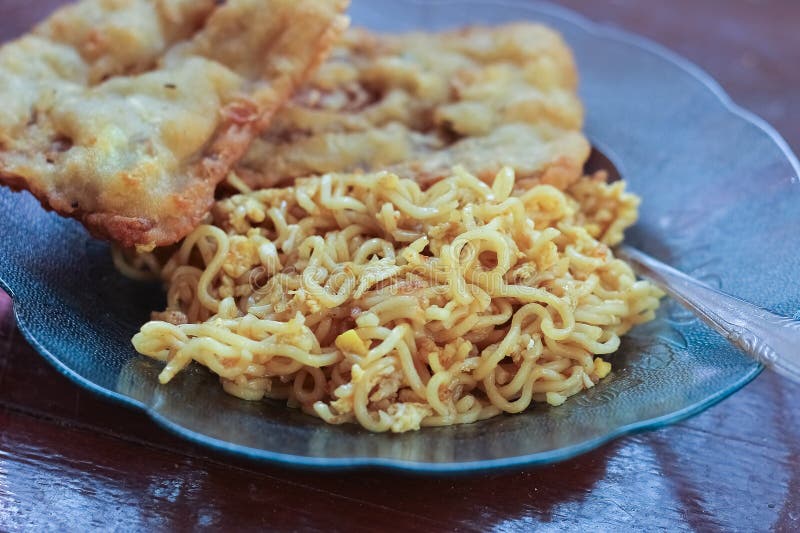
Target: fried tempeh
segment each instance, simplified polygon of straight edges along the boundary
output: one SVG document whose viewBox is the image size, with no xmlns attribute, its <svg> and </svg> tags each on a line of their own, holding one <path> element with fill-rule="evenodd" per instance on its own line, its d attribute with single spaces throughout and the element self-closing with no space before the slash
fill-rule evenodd
<svg viewBox="0 0 800 533">
<path fill-rule="evenodd" d="M 31 191 L 45 207 L 81 220 L 95 236 L 142 248 L 173 243 L 191 231 L 210 210 L 216 186 L 294 90 L 308 79 L 346 27 L 346 0 L 85 0 L 61 9 L 26 36 L 0 47 L 0 183 Z"/>
<path fill-rule="evenodd" d="M 580 177 L 590 146 L 581 132 L 583 111 L 576 94 L 577 76 L 571 52 L 557 33 L 541 25 L 520 23 L 492 28 L 478 27 L 436 34 L 378 35 L 359 29 L 350 30 L 310 81 L 276 115 L 269 129 L 254 142 L 236 172 L 250 187 L 259 188 L 290 182 L 293 178 L 326 172 L 387 170 L 427 184 L 444 176 L 456 164 L 484 179 L 491 179 L 504 164 L 513 167 L 521 183 L 542 182 L 564 188 Z"/>
</svg>

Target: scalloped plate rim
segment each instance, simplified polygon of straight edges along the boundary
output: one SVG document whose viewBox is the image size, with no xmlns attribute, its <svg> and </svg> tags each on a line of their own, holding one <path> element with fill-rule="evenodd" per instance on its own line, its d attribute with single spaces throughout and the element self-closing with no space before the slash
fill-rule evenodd
<svg viewBox="0 0 800 533">
<path fill-rule="evenodd" d="M 201 446 L 235 457 L 292 468 L 310 468 L 322 470 L 332 470 L 376 468 L 422 474 L 453 473 L 467 473 L 524 466 L 541 466 L 567 460 L 600 447 L 609 442 L 628 435 L 655 430 L 683 421 L 715 405 L 740 390 L 758 376 L 764 369 L 763 365 L 755 365 L 736 382 L 698 402 L 672 413 L 623 425 L 601 436 L 570 446 L 549 451 L 506 458 L 464 462 L 448 462 L 440 463 L 407 461 L 375 457 L 323 458 L 287 454 L 239 445 L 204 435 L 184 427 L 161 414 L 153 407 L 121 393 L 107 389 L 83 377 L 68 367 L 33 336 L 18 312 L 18 298 L 0 274 L 0 287 L 10 296 L 15 322 L 26 341 L 61 374 L 77 385 L 96 395 L 145 413 L 160 426 L 178 436 Z M 717 101 L 732 115 L 755 126 L 772 140 L 795 171 L 794 181 L 800 181 L 800 162 L 783 137 L 764 119 L 735 103 L 719 83 L 703 69 L 668 48 L 640 35 L 593 21 L 569 9 L 545 2 L 525 3 L 503 0 L 497 0 L 494 4 L 510 6 L 535 13 L 544 13 L 570 23 L 597 38 L 613 40 L 655 55 L 673 64 L 689 74 L 716 97 Z M 418 0 L 403 0 L 413 4 L 486 4 L 487 0 L 436 0 L 425 2 Z"/>
</svg>

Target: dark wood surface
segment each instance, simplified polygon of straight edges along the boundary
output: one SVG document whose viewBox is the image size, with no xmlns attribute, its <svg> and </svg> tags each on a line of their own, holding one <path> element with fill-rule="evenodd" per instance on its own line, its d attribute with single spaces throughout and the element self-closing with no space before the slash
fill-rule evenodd
<svg viewBox="0 0 800 533">
<path fill-rule="evenodd" d="M 549 467 L 473 476 L 424 478 L 373 471 L 350 473 L 309 473 L 241 462 L 194 447 L 165 432 L 143 415 L 111 405 L 74 386 L 45 363 L 26 343 L 14 326 L 7 297 L 0 295 L 0 530 L 74 529 L 192 529 L 204 526 L 229 529 L 271 529 L 372 530 L 385 529 L 510 531 L 540 529 L 750 531 L 755 530 L 800 531 L 800 387 L 767 372 L 735 396 L 689 421 L 659 431 L 625 438 L 569 462 Z M 738 102 L 775 124 L 796 151 L 800 151 L 800 0 L 567 0 L 561 2 L 596 20 L 644 34 L 686 56 L 713 74 Z M 0 39 L 10 38 L 44 15 L 57 1 L 0 0 Z"/>
</svg>

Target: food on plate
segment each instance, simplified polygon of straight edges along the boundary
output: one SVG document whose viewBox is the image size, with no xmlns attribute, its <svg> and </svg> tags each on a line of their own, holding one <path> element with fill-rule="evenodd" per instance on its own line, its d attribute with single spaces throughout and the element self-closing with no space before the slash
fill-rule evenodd
<svg viewBox="0 0 800 533">
<path fill-rule="evenodd" d="M 519 23 L 496 27 L 477 27 L 439 33 L 414 33 L 403 35 L 381 35 L 358 29 L 349 31 L 309 83 L 302 87 L 276 116 L 270 128 L 254 142 L 237 169 L 237 175 L 254 189 L 290 183 L 294 178 L 330 172 L 373 171 L 385 170 L 428 184 L 447 175 L 456 164 L 490 182 L 502 166 L 511 166 L 520 182 L 545 183 L 563 189 L 580 177 L 591 147 L 581 132 L 583 111 L 576 93 L 577 75 L 571 52 L 557 32 L 536 23 Z"/>
<path fill-rule="evenodd" d="M 32 192 L 45 207 L 79 220 L 96 236 L 116 241 L 116 264 L 129 276 L 155 273 L 167 286 L 167 305 L 132 338 L 136 351 L 166 363 L 158 379 L 166 384 L 194 360 L 219 375 L 225 391 L 244 399 L 278 398 L 331 424 L 356 423 L 369 430 L 398 432 L 470 422 L 526 409 L 533 401 L 558 405 L 608 375 L 612 365 L 603 358 L 618 349 L 620 337 L 636 324 L 652 319 L 661 294 L 651 283 L 637 280 L 630 267 L 610 250 L 636 218 L 639 198 L 625 191 L 623 182 L 607 183 L 605 174 L 582 175 L 590 147 L 581 131 L 583 118 L 573 57 L 559 34 L 539 24 L 522 24 L 387 36 L 346 28 L 345 0 L 84 0 L 61 9 L 28 34 L 0 48 L 0 183 Z M 216 188 L 224 179 L 227 185 L 215 201 Z"/>
<path fill-rule="evenodd" d="M 637 217 L 638 197 L 624 191 L 624 182 L 606 183 L 603 174 L 582 178 L 562 191 L 548 184 L 519 184 L 511 167 L 502 168 L 489 184 L 458 166 L 427 189 L 392 172 L 329 174 L 297 180 L 292 187 L 261 190 L 224 199 L 215 204 L 212 219 L 194 230 L 164 263 L 160 273 L 168 287 L 167 308 L 142 327 L 132 342 L 140 353 L 166 362 L 159 381 L 166 383 L 194 360 L 218 374 L 226 391 L 243 399 L 279 398 L 332 424 L 355 422 L 372 431 L 404 431 L 476 421 L 507 412 L 518 413 L 537 400 L 557 405 L 606 376 L 612 367 L 603 357 L 617 350 L 621 336 L 634 325 L 652 319 L 661 293 L 647 281 L 638 281 L 630 267 L 610 250 Z"/>
<path fill-rule="evenodd" d="M 211 209 L 215 188 L 245 151 L 251 140 L 267 126 L 276 110 L 312 74 L 346 26 L 346 0 L 114 0 L 85 0 L 61 9 L 28 34 L 0 48 L 0 183 L 32 192 L 45 207 L 82 221 L 94 235 L 144 249 L 174 243 L 192 231 Z"/>
</svg>

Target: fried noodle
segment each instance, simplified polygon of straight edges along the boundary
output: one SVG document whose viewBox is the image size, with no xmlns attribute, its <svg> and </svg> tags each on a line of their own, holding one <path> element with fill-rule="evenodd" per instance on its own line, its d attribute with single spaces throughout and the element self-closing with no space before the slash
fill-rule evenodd
<svg viewBox="0 0 800 533">
<path fill-rule="evenodd" d="M 456 167 L 451 175 L 423 191 L 416 182 L 390 174 L 333 174 L 297 180 L 294 187 L 247 192 L 217 202 L 209 223 L 199 226 L 157 269 L 168 287 L 167 309 L 143 326 L 132 342 L 139 352 L 167 363 L 158 379 L 165 384 L 194 360 L 219 375 L 226 392 L 248 400 L 279 398 L 332 424 L 355 422 L 370 430 L 397 432 L 476 421 L 504 413 L 520 413 L 534 401 L 560 405 L 567 397 L 592 386 L 609 373 L 611 365 L 599 356 L 617 351 L 621 336 L 636 324 L 652 319 L 661 293 L 649 282 L 637 280 L 630 267 L 610 251 L 637 217 L 638 197 L 625 192 L 623 182 L 607 184 L 602 176 L 586 177 L 563 192 L 546 184 L 518 190 L 511 169 L 500 170 L 491 186 Z"/>
</svg>

